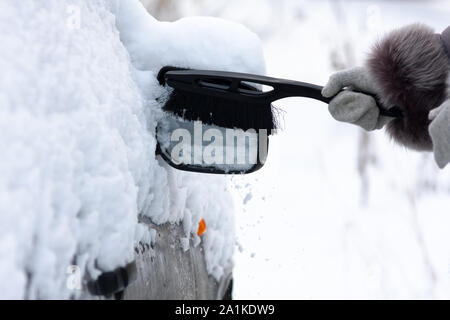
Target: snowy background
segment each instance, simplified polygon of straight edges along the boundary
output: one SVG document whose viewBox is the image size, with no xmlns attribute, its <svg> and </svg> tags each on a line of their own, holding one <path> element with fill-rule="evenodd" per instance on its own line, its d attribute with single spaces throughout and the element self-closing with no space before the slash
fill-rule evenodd
<svg viewBox="0 0 450 320">
<path fill-rule="evenodd" d="M 229 178 L 236 205 L 237 243 L 234 274 L 234 297 L 239 299 L 282 298 L 450 298 L 450 169 L 438 170 L 431 155 L 413 152 L 394 145 L 382 131 L 368 134 L 355 127 L 333 121 L 322 103 L 301 99 L 287 99 L 277 103 L 285 112 L 283 130 L 271 139 L 268 162 L 262 170 L 249 176 Z M 393 28 L 415 22 L 427 23 L 440 33 L 449 24 L 450 8 L 448 1 L 336 1 L 276 0 L 219 1 L 215 0 L 183 0 L 169 1 L 143 0 L 150 12 L 158 18 L 171 21 L 183 16 L 210 15 L 222 17 L 242 23 L 258 34 L 263 41 L 268 75 L 295 79 L 323 85 L 333 71 L 362 63 L 374 40 Z"/>
</svg>

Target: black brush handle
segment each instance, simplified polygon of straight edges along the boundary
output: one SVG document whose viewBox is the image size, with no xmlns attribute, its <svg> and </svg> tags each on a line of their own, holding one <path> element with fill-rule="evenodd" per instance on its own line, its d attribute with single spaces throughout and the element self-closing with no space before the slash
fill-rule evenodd
<svg viewBox="0 0 450 320">
<path fill-rule="evenodd" d="M 332 97 L 325 97 L 321 94 L 324 87 L 312 84 L 288 80 L 283 80 L 283 82 L 278 83 L 277 88 L 279 91 L 277 95 L 284 98 L 284 97 L 299 96 L 306 97 L 321 101 L 325 103 L 329 104 L 333 98 L 337 96 L 340 93 L 345 91 L 345 89 L 340 91 Z M 374 99 L 380 112 L 380 115 L 389 117 L 398 118 L 402 118 L 402 114 L 400 108 L 395 106 L 388 109 L 383 107 L 382 108 L 382 104 L 376 95 L 370 93 L 354 90 L 351 91 L 371 96 Z"/>
<path fill-rule="evenodd" d="M 175 89 L 190 92 L 196 94 L 220 97 L 248 103 L 261 104 L 269 104 L 280 99 L 290 97 L 306 97 L 321 101 L 328 104 L 332 99 L 323 97 L 321 93 L 323 87 L 313 84 L 290 80 L 269 77 L 251 74 L 221 71 L 199 70 L 183 69 L 172 67 L 165 67 L 158 73 L 158 79 L 161 84 L 166 84 Z M 401 114 L 397 108 L 392 108 L 388 110 L 382 106 L 376 96 L 368 94 L 375 99 L 381 115 L 397 118 L 401 118 Z M 270 86 L 272 90 L 265 92 L 259 91 L 255 91 L 251 84 L 263 85 Z"/>
</svg>

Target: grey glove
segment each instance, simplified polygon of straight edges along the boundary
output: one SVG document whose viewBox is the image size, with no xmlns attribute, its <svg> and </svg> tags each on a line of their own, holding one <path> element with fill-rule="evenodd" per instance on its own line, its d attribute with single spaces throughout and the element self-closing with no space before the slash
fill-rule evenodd
<svg viewBox="0 0 450 320">
<path fill-rule="evenodd" d="M 430 111 L 429 115 L 429 119 L 432 121 L 429 127 L 429 131 L 433 144 L 433 149 L 435 160 L 438 165 L 441 169 L 445 167 L 450 161 L 450 99 L 446 101 L 439 107 Z"/>
<path fill-rule="evenodd" d="M 332 75 L 322 91 L 323 97 L 332 97 L 336 95 L 329 104 L 329 111 L 335 120 L 355 124 L 368 131 L 382 128 L 387 123 L 393 119 L 389 117 L 381 116 L 378 108 L 375 99 L 368 95 L 351 91 L 353 90 L 376 94 L 380 90 L 375 87 L 374 82 L 365 68 L 360 67 L 350 69 L 341 71 Z M 350 89 L 336 94 L 344 88 Z"/>
</svg>

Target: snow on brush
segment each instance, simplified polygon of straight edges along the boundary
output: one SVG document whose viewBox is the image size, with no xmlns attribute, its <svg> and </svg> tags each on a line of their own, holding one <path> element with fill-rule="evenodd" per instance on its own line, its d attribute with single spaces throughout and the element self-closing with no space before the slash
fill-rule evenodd
<svg viewBox="0 0 450 320">
<path fill-rule="evenodd" d="M 208 232 L 202 237 L 208 271 L 218 280 L 232 265 L 234 237 L 233 210 L 225 178 L 176 172 L 155 159 L 155 126 L 163 115 L 155 99 L 166 91 L 157 84 L 155 76 L 160 66 L 167 64 L 189 67 L 221 68 L 253 72 L 264 71 L 261 49 L 256 36 L 240 26 L 220 20 L 190 19 L 171 24 L 159 22 L 152 18 L 137 1 L 78 0 L 68 1 L 7 0 L 0 3 L 0 28 L 2 36 L 0 55 L 0 149 L 2 153 L 0 162 L 0 298 L 68 298 L 78 295 L 66 287 L 67 269 L 70 265 L 78 265 L 84 277 L 94 278 L 104 271 L 110 271 L 133 260 L 134 245 L 137 240 L 154 239 L 154 235 L 144 233 L 137 220 L 139 214 L 146 215 L 156 223 L 182 223 L 188 239 L 192 237 L 191 245 L 198 245 L 200 239 L 195 235 L 199 221 L 204 217 Z M 179 34 L 194 35 L 189 41 L 187 36 L 178 38 Z"/>
</svg>

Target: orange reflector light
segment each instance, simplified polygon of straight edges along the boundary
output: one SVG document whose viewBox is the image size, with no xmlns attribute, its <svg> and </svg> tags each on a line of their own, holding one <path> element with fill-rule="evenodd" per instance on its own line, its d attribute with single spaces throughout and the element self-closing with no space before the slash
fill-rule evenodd
<svg viewBox="0 0 450 320">
<path fill-rule="evenodd" d="M 198 232 L 197 230 L 197 235 L 199 236 L 203 235 L 206 231 L 206 224 L 204 219 L 200 219 L 202 220 L 199 222 Z"/>
</svg>

